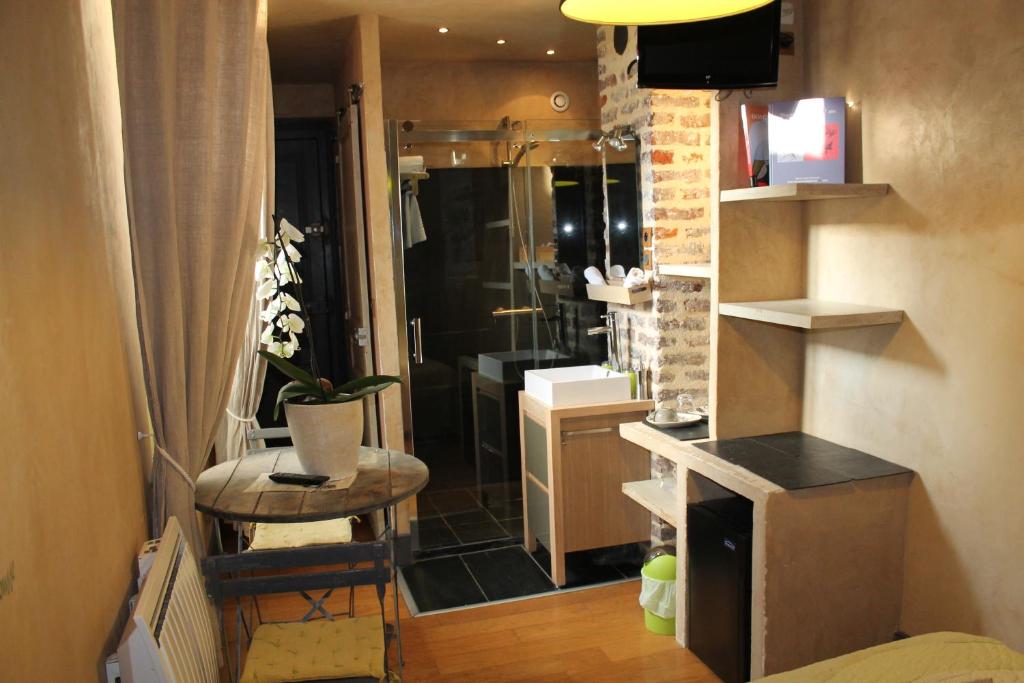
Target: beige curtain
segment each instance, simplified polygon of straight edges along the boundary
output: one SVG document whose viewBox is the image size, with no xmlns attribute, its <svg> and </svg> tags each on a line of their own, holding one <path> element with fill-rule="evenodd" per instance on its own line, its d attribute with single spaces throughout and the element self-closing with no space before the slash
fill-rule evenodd
<svg viewBox="0 0 1024 683">
<path fill-rule="evenodd" d="M 262 393 L 267 363 L 256 353 L 260 346 L 259 339 L 264 324 L 259 318 L 263 305 L 253 294 L 250 303 L 241 351 L 235 364 L 234 377 L 228 402 L 218 430 L 215 446 L 217 463 L 240 458 L 245 455 L 248 443 L 246 437 L 247 431 L 260 427 L 256 417 Z M 267 106 L 266 137 L 266 157 L 267 171 L 264 190 L 264 206 L 260 222 L 260 237 L 269 240 L 273 235 L 274 189 L 274 128 L 272 97 Z M 258 439 L 253 446 L 262 448 L 265 444 Z M 267 89 L 271 92 L 268 72 Z"/>
<path fill-rule="evenodd" d="M 157 456 L 154 463 L 151 523 L 156 534 L 170 514 L 177 517 L 199 553 L 204 549 L 193 505 L 193 482 L 206 465 L 228 398 L 254 288 L 253 272 L 267 168 L 266 130 L 269 99 L 265 1 L 147 0 L 113 0 L 114 22 L 121 92 L 129 208 L 139 325 Z"/>
</svg>

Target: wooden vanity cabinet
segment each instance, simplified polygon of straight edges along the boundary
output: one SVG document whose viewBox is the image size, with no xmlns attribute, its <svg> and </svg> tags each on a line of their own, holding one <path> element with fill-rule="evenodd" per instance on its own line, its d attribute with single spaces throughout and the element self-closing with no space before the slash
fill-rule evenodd
<svg viewBox="0 0 1024 683">
<path fill-rule="evenodd" d="M 650 452 L 620 437 L 618 425 L 641 420 L 653 408 L 653 402 L 632 400 L 623 402 L 552 408 L 520 391 L 519 396 L 520 445 L 522 458 L 525 544 L 530 553 L 535 551 L 538 543 L 549 551 L 551 558 L 549 574 L 556 585 L 565 585 L 565 553 L 646 541 L 650 538 L 650 514 L 622 495 L 622 483 L 650 478 Z"/>
</svg>

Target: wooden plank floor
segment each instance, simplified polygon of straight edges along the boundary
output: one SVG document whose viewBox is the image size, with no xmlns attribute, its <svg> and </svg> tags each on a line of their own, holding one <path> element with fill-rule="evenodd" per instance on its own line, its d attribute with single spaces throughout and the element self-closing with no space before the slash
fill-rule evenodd
<svg viewBox="0 0 1024 683">
<path fill-rule="evenodd" d="M 460 681 L 481 681 L 494 683 L 576 681 L 596 682 L 609 681 L 711 683 L 719 680 L 690 652 L 678 647 L 672 637 L 654 635 L 645 630 L 641 611 L 636 601 L 640 585 L 634 581 L 609 586 L 414 618 L 400 600 L 405 661 L 404 680 L 409 682 Z M 286 595 L 260 598 L 261 614 L 266 621 L 295 620 L 302 616 L 308 605 L 298 596 Z M 358 615 L 377 614 L 379 609 L 374 589 L 363 586 L 356 591 L 356 611 Z M 340 591 L 328 601 L 333 612 L 344 612 L 348 591 Z M 225 609 L 229 639 L 233 639 L 234 606 Z M 393 605 L 390 591 L 385 602 L 386 613 L 391 617 Z"/>
</svg>

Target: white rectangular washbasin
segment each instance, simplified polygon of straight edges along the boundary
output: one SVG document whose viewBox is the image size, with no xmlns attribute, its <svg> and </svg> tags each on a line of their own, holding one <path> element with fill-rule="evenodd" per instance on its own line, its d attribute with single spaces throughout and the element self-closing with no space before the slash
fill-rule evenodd
<svg viewBox="0 0 1024 683">
<path fill-rule="evenodd" d="M 624 401 L 631 399 L 631 384 L 628 375 L 594 365 L 580 366 L 525 371 L 525 390 L 527 394 L 552 407 L 556 407 Z"/>
</svg>

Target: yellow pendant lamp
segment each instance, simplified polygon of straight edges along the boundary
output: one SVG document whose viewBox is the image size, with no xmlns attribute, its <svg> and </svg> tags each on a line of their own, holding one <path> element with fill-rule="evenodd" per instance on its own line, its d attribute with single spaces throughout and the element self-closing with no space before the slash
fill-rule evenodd
<svg viewBox="0 0 1024 683">
<path fill-rule="evenodd" d="M 560 0 L 560 10 L 567 18 L 587 23 L 607 25 L 647 25 L 683 23 L 713 19 L 743 13 L 769 4 L 773 0 Z"/>
</svg>

